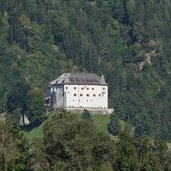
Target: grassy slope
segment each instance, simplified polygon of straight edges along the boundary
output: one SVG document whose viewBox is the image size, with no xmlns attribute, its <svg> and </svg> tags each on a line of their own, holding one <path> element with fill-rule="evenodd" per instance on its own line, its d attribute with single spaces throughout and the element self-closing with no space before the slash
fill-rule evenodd
<svg viewBox="0 0 171 171">
<path fill-rule="evenodd" d="M 107 126 L 107 125 L 110 121 L 110 115 L 94 115 L 92 116 L 93 122 L 99 130 L 100 131 L 107 134 L 108 133 Z"/>
<path fill-rule="evenodd" d="M 43 136 L 43 124 L 39 125 L 41 126 L 35 128 L 30 131 L 25 131 L 24 134 L 26 137 L 30 142 L 35 138 L 42 138 Z"/>
<path fill-rule="evenodd" d="M 99 115 L 95 114 L 97 115 L 92 115 L 93 122 L 97 127 L 99 130 L 100 131 L 107 134 L 108 133 L 107 126 L 107 125 L 110 121 L 110 115 Z M 31 141 L 35 138 L 42 138 L 43 136 L 43 124 L 39 125 L 41 126 L 35 128 L 30 131 L 25 131 L 24 134 L 29 141 Z M 77 115 L 80 117 L 81 117 L 81 114 Z"/>
</svg>

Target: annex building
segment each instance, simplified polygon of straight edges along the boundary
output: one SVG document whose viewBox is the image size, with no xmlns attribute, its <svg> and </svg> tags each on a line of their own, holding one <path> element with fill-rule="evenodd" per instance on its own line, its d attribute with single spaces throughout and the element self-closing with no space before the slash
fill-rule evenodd
<svg viewBox="0 0 171 171">
<path fill-rule="evenodd" d="M 106 84 L 103 74 L 100 78 L 97 74 L 91 73 L 64 73 L 58 78 L 52 81 L 49 86 L 48 95 L 47 99 L 49 100 L 49 105 L 54 108 L 57 108 L 62 107 L 72 111 L 73 110 L 81 110 L 86 109 L 93 112 L 100 111 L 103 113 L 112 113 L 113 109 L 108 109 L 108 87 L 107 82 Z"/>
</svg>

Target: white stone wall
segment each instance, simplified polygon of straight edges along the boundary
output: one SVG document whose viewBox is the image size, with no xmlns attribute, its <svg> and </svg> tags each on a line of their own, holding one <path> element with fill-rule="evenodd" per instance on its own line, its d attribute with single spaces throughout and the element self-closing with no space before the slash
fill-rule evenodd
<svg viewBox="0 0 171 171">
<path fill-rule="evenodd" d="M 74 107 L 79 108 L 83 107 L 88 108 L 108 108 L 108 88 L 107 86 L 95 85 L 64 85 L 64 93 L 66 101 L 65 107 Z"/>
</svg>

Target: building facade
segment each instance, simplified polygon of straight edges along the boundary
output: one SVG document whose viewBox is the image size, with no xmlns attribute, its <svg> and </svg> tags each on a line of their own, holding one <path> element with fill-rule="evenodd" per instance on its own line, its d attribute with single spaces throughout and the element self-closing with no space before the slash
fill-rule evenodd
<svg viewBox="0 0 171 171">
<path fill-rule="evenodd" d="M 100 78 L 98 75 L 91 73 L 65 73 L 55 80 L 53 80 L 49 86 L 48 96 L 50 103 L 50 105 L 54 108 L 64 107 L 65 108 L 83 108 L 102 109 L 107 109 L 108 107 L 108 87 L 107 82 L 106 84 L 103 74 Z"/>
</svg>

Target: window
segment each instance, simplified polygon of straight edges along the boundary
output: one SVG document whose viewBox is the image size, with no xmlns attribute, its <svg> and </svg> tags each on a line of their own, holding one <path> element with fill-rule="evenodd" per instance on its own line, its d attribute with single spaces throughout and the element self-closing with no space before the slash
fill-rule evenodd
<svg viewBox="0 0 171 171">
<path fill-rule="evenodd" d="M 80 94 L 80 96 L 83 96 L 83 94 Z"/>
<path fill-rule="evenodd" d="M 105 90 L 105 87 L 103 87 L 103 90 Z"/>
<path fill-rule="evenodd" d="M 94 90 L 94 88 L 91 89 Z"/>
<path fill-rule="evenodd" d="M 101 96 L 101 94 L 98 95 Z"/>
<path fill-rule="evenodd" d="M 89 96 L 89 94 L 86 95 Z"/>
<path fill-rule="evenodd" d="M 76 87 L 73 88 L 76 89 Z"/>
<path fill-rule="evenodd" d="M 97 96 L 95 95 L 97 94 L 93 94 L 93 97 Z"/>
<path fill-rule="evenodd" d="M 82 90 L 84 90 L 83 86 L 81 89 Z"/>
<path fill-rule="evenodd" d="M 87 89 L 88 90 L 89 90 L 88 86 Z"/>
<path fill-rule="evenodd" d="M 75 93 L 74 96 L 77 96 Z"/>
<path fill-rule="evenodd" d="M 69 87 L 66 87 L 66 91 L 68 88 Z"/>
</svg>

